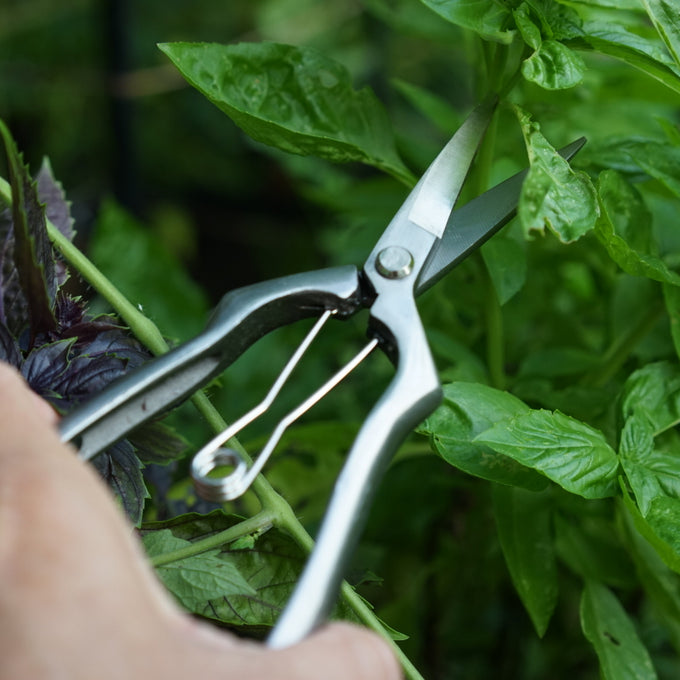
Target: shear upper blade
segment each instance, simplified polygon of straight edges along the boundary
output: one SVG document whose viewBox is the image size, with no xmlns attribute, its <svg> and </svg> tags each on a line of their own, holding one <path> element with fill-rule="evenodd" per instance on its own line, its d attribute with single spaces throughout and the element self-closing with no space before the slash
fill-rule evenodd
<svg viewBox="0 0 680 680">
<path fill-rule="evenodd" d="M 408 216 L 410 221 L 441 239 L 446 228 L 449 218 L 496 107 L 497 99 L 493 97 L 480 104 L 468 117 L 451 139 L 438 155 L 421 178 L 414 190 L 415 198 Z"/>
</svg>

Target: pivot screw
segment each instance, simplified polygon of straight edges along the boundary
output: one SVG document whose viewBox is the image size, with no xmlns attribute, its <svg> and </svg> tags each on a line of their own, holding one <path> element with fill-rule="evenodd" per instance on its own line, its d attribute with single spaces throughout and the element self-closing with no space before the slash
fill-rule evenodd
<svg viewBox="0 0 680 680">
<path fill-rule="evenodd" d="M 413 268 L 414 262 L 412 254 L 406 249 L 400 246 L 388 246 L 379 252 L 376 259 L 376 270 L 384 277 L 390 279 L 400 279 L 409 275 Z"/>
</svg>

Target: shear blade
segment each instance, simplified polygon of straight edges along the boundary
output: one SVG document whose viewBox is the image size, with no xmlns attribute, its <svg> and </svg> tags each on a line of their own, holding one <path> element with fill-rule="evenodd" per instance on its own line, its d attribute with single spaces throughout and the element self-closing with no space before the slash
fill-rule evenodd
<svg viewBox="0 0 680 680">
<path fill-rule="evenodd" d="M 428 168 L 414 189 L 415 199 L 408 216 L 409 220 L 413 223 L 439 238 L 444 234 L 449 218 L 496 107 L 497 97 L 493 96 L 480 104 L 468 117 Z"/>
<path fill-rule="evenodd" d="M 424 268 L 415 293 L 419 295 L 436 283 L 463 259 L 501 229 L 516 213 L 523 182 L 528 170 L 526 169 L 497 185 L 450 214 L 447 227 L 438 245 L 434 250 Z M 583 137 L 558 150 L 559 154 L 569 162 L 587 141 Z"/>
</svg>

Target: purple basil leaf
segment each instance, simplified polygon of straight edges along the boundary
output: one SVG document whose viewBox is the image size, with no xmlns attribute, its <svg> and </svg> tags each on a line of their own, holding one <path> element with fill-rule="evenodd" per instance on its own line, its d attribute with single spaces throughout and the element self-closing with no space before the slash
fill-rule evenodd
<svg viewBox="0 0 680 680">
<path fill-rule="evenodd" d="M 57 287 L 54 253 L 47 234 L 44 208 L 38 198 L 36 184 L 31 178 L 26 167 L 6 126 L 0 120 L 0 134 L 3 138 L 7 157 L 10 183 L 12 191 L 12 216 L 14 228 L 14 260 L 22 290 L 28 303 L 28 313 L 32 337 L 40 333 L 53 331 L 56 325 L 53 309 Z"/>
<path fill-rule="evenodd" d="M 138 457 L 144 463 L 165 464 L 180 457 L 187 448 L 189 444 L 170 427 L 158 421 L 154 421 L 143 426 L 130 434 L 129 439 L 135 448 Z"/>
<path fill-rule="evenodd" d="M 49 160 L 45 157 L 40 170 L 36 178 L 38 195 L 40 201 L 44 203 L 46 216 L 53 225 L 67 238 L 72 241 L 75 235 L 73 226 L 74 222 L 70 212 L 70 203 L 66 200 L 62 185 L 54 177 Z M 67 281 L 69 273 L 66 264 L 58 257 L 55 261 L 55 275 L 58 289 Z"/>
<path fill-rule="evenodd" d="M 28 306 L 20 284 L 19 277 L 14 260 L 14 235 L 11 211 L 7 208 L 0 212 L 0 322 L 5 323 L 10 331 L 17 335 L 29 323 Z"/>
<path fill-rule="evenodd" d="M 0 322 L 0 360 L 10 364 L 17 368 L 21 366 L 22 359 L 20 350 L 17 342 L 5 324 Z"/>
<path fill-rule="evenodd" d="M 66 200 L 62 185 L 54 177 L 49 159 L 45 157 L 40 170 L 36 177 L 38 196 L 40 201 L 45 204 L 45 214 L 50 221 L 68 240 L 73 240 L 75 233 L 73 226 L 74 222 L 70 212 L 70 203 Z"/>
<path fill-rule="evenodd" d="M 84 301 L 80 298 L 75 298 L 60 291 L 57 295 L 55 309 L 55 314 L 58 325 L 60 337 L 79 337 L 78 332 L 71 332 L 80 325 L 89 321 L 86 314 L 86 306 Z"/>
<path fill-rule="evenodd" d="M 142 365 L 151 358 L 150 353 L 146 350 L 128 333 L 119 327 L 113 326 L 106 330 L 100 330 L 88 344 L 81 346 L 80 352 L 93 357 L 108 354 L 112 354 L 128 362 L 129 369 Z M 96 319 L 91 323 L 97 323 Z"/>
<path fill-rule="evenodd" d="M 81 348 L 87 346 L 95 340 L 99 334 L 109 331 L 116 331 L 122 335 L 128 335 L 112 315 L 103 315 L 93 318 L 87 314 L 85 302 L 79 298 L 74 298 L 60 291 L 57 295 L 55 313 L 58 324 L 58 333 L 61 338 L 71 337 L 77 338 L 79 354 Z M 128 343 L 135 342 L 127 339 L 123 341 Z"/>
<path fill-rule="evenodd" d="M 29 352 L 21 366 L 21 372 L 29 386 L 38 394 L 51 400 L 56 396 L 63 394 L 59 388 L 59 383 L 63 375 L 69 369 L 69 354 L 74 342 L 71 338 L 41 345 L 33 349 Z"/>
<path fill-rule="evenodd" d="M 126 361 L 114 355 L 104 355 L 93 357 L 85 355 L 80 355 L 72 358 L 65 370 L 52 384 L 55 391 L 65 399 L 64 405 L 74 406 L 87 400 L 91 395 L 100 391 L 113 381 L 125 374 L 126 370 Z"/>
<path fill-rule="evenodd" d="M 89 396 L 102 390 L 110 383 L 149 359 L 150 355 L 133 339 L 120 328 L 101 321 L 82 322 L 78 325 L 83 333 L 78 339 L 64 340 L 72 343 L 72 355 L 64 371 L 54 378 L 51 384 L 54 391 L 64 398 L 59 409 L 64 411 L 88 399 Z M 87 342 L 82 342 L 82 338 L 87 338 Z"/>
<path fill-rule="evenodd" d="M 92 462 L 94 466 L 102 477 L 121 500 L 124 510 L 135 525 L 140 525 L 145 500 L 149 495 L 144 482 L 142 472 L 143 466 L 135 454 L 132 445 L 127 441 L 122 441 L 112 446 L 104 452 L 95 457 Z"/>
</svg>

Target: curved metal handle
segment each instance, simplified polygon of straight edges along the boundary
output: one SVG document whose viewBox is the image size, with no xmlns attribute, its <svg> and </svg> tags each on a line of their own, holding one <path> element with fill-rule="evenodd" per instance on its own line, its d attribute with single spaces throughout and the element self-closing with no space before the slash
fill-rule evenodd
<svg viewBox="0 0 680 680">
<path fill-rule="evenodd" d="M 222 299 L 203 332 L 198 336 L 122 378 L 62 419 L 59 430 L 63 441 L 79 440 L 80 456 L 85 459 L 91 458 L 139 426 L 185 399 L 220 373 L 258 339 L 280 326 L 321 313 L 327 309 L 338 309 L 341 314 L 352 314 L 359 306 L 359 282 L 357 269 L 351 265 L 274 279 L 232 291 Z"/>
<path fill-rule="evenodd" d="M 313 551 L 289 601 L 267 641 L 268 646 L 275 648 L 287 647 L 301 641 L 327 618 L 336 600 L 348 558 L 357 541 L 379 480 L 390 459 L 407 434 L 423 420 L 441 401 L 441 390 L 437 374 L 413 299 L 396 291 L 396 300 L 390 295 L 380 295 L 370 314 L 383 333 L 390 329 L 389 341 L 397 362 L 396 375 L 365 421 L 355 440 L 336 484 Z"/>
</svg>

